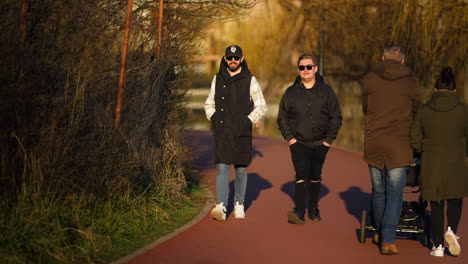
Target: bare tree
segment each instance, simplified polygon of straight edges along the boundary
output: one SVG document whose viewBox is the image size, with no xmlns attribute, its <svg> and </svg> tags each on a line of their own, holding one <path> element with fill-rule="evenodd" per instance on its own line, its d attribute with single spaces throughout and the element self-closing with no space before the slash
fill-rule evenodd
<svg viewBox="0 0 468 264">
<path fill-rule="evenodd" d="M 324 39 L 324 52 L 326 59 L 323 70 L 325 75 L 341 76 L 354 80 L 359 80 L 379 61 L 383 47 L 393 42 L 400 43 L 407 48 L 408 65 L 412 68 L 425 87 L 432 87 L 434 77 L 442 66 L 450 65 L 459 73 L 460 81 L 463 80 L 468 49 L 467 20 L 468 10 L 466 1 L 461 0 L 439 1 L 418 0 L 414 1 L 394 0 L 390 1 L 380 0 L 359 1 L 355 0 L 276 0 L 278 1 L 262 1 L 267 18 L 262 19 L 248 18 L 240 20 L 225 33 L 228 36 L 241 36 L 245 46 L 250 47 L 249 58 L 262 79 L 267 83 L 265 87 L 267 95 L 273 96 L 278 93 L 278 85 L 285 77 L 285 68 L 277 65 L 291 65 L 299 52 L 319 52 L 320 27 L 323 27 Z M 229 38 L 221 36 L 220 42 L 226 42 Z M 287 76 L 295 75 L 294 71 L 288 71 Z M 325 13 L 321 20 L 321 11 Z"/>
</svg>

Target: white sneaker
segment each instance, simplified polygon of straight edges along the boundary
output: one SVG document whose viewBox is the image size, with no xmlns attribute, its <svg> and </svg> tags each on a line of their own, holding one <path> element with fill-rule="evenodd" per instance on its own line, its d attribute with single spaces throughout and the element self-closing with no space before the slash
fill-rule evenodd
<svg viewBox="0 0 468 264">
<path fill-rule="evenodd" d="M 238 202 L 235 203 L 234 212 L 234 217 L 237 218 L 245 218 L 244 205 Z"/>
<path fill-rule="evenodd" d="M 461 248 L 458 242 L 459 237 L 455 235 L 449 225 L 447 232 L 446 232 L 444 237 L 446 242 L 447 242 L 449 251 L 453 256 L 459 256 L 461 252 Z"/>
<path fill-rule="evenodd" d="M 222 202 L 218 204 L 211 210 L 211 214 L 215 220 L 221 221 L 225 221 L 226 219 L 226 207 L 225 207 L 223 202 Z"/>
<path fill-rule="evenodd" d="M 431 256 L 442 257 L 444 256 L 444 250 L 445 250 L 443 246 L 441 245 L 440 245 L 436 248 L 433 246 L 430 252 L 430 254 Z"/>
</svg>

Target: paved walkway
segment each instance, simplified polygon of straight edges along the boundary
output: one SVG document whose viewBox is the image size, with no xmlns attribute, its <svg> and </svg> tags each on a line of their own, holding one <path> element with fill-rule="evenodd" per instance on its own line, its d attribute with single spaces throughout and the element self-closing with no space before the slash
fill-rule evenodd
<svg viewBox="0 0 468 264">
<path fill-rule="evenodd" d="M 228 210 L 229 215 L 226 222 L 216 222 L 208 214 L 199 222 L 180 234 L 128 262 L 133 263 L 183 264 L 278 263 L 397 263 L 468 263 L 468 202 L 464 207 L 464 215 L 459 226 L 460 244 L 466 248 L 460 257 L 452 257 L 447 255 L 443 258 L 429 257 L 428 250 L 422 246 L 422 236 L 417 240 L 410 236 L 401 237 L 396 242 L 401 254 L 394 256 L 381 256 L 376 245 L 372 244 L 369 233 L 366 244 L 360 244 L 358 240 L 361 212 L 369 207 L 371 188 L 367 167 L 360 154 L 337 149 L 330 149 L 324 166 L 322 191 L 320 205 L 322 221 L 317 223 L 306 220 L 306 225 L 293 225 L 287 223 L 287 212 L 292 209 L 293 177 L 294 173 L 287 145 L 283 140 L 259 137 L 254 137 L 255 152 L 253 161 L 248 170 L 249 176 L 246 200 L 246 219 L 235 219 L 232 215 L 232 205 Z M 190 141 L 196 148 L 196 160 L 204 174 L 203 182 L 211 186 L 214 193 L 215 176 L 216 172 L 213 164 L 211 150 L 211 137 L 208 132 L 193 132 L 189 136 Z"/>
</svg>

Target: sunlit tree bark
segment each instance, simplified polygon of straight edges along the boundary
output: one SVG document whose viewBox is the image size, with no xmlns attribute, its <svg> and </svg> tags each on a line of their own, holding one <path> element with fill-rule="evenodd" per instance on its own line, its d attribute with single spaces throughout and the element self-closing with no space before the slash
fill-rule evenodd
<svg viewBox="0 0 468 264">
<path fill-rule="evenodd" d="M 121 117 L 122 100 L 123 94 L 123 89 L 125 77 L 125 69 L 127 58 L 128 45 L 130 32 L 131 19 L 132 19 L 133 0 L 127 0 L 127 13 L 126 18 L 124 38 L 122 48 L 122 52 L 120 68 L 119 80 L 118 87 L 117 100 L 115 112 L 115 119 L 114 123 L 116 127 L 119 126 Z"/>
</svg>

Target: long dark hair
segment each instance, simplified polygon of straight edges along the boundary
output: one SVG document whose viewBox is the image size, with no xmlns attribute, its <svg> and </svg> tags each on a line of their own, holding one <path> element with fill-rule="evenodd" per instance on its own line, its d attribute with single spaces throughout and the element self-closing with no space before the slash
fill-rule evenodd
<svg viewBox="0 0 468 264">
<path fill-rule="evenodd" d="M 443 67 L 440 74 L 436 81 L 435 88 L 438 90 L 454 90 L 456 89 L 455 78 L 451 67 Z"/>
</svg>

